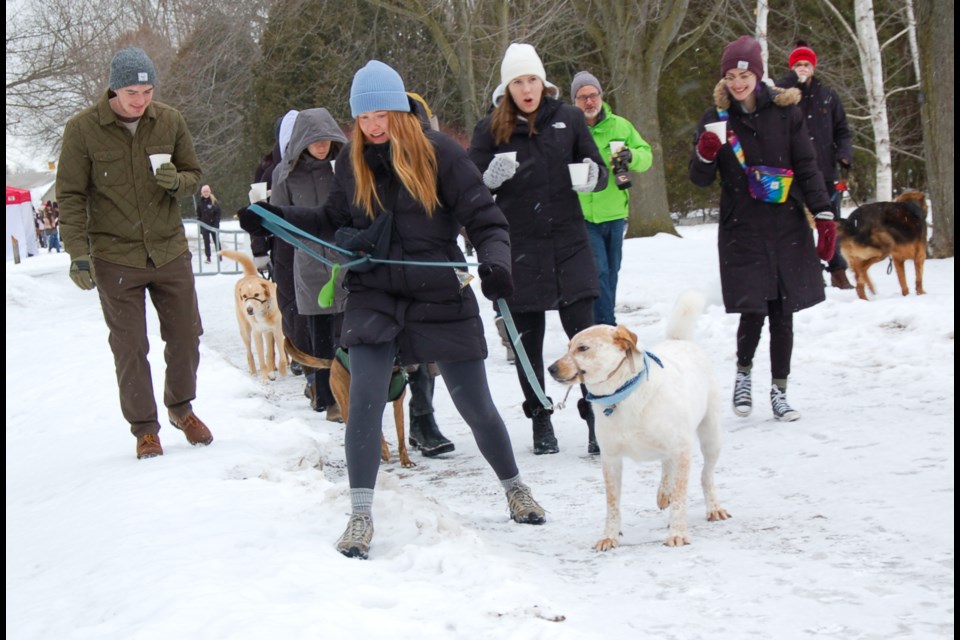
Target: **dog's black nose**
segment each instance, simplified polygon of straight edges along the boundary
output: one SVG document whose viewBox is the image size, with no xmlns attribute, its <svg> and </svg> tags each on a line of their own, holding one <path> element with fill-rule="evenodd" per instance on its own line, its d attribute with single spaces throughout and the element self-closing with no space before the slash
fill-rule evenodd
<svg viewBox="0 0 960 640">
<path fill-rule="evenodd" d="M 556 376 L 556 375 L 558 368 L 555 362 L 554 364 L 552 364 L 548 367 L 548 371 L 552 376 Z"/>
</svg>

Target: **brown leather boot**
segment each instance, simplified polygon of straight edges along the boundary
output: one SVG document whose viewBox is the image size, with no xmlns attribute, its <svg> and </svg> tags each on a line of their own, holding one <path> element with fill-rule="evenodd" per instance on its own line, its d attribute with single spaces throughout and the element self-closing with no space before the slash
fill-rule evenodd
<svg viewBox="0 0 960 640">
<path fill-rule="evenodd" d="M 163 451 L 157 434 L 147 434 L 137 437 L 136 454 L 138 459 L 150 458 L 163 455 Z"/>
<path fill-rule="evenodd" d="M 171 412 L 168 414 L 171 424 L 178 429 L 184 432 L 187 440 L 191 445 L 209 445 L 213 440 L 213 436 L 208 428 L 191 410 L 187 414 L 178 417 Z"/>
<path fill-rule="evenodd" d="M 855 288 L 848 280 L 845 270 L 838 270 L 831 272 L 831 286 L 836 288 L 845 290 Z"/>
</svg>

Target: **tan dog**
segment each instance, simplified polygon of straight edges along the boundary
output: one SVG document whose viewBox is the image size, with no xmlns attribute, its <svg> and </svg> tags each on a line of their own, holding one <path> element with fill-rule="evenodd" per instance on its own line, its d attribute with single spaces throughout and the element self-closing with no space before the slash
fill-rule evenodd
<svg viewBox="0 0 960 640">
<path fill-rule="evenodd" d="M 909 294 L 905 272 L 905 260 L 913 260 L 915 267 L 915 285 L 917 295 L 923 295 L 923 268 L 927 252 L 926 203 L 924 193 L 917 191 L 907 191 L 898 196 L 894 202 L 876 202 L 861 206 L 845 219 L 837 220 L 841 252 L 855 275 L 857 296 L 866 301 L 865 287 L 869 289 L 872 294 L 876 293 L 868 274 L 869 268 L 874 264 L 890 257 L 895 268 L 903 297 Z"/>
<path fill-rule="evenodd" d="M 242 253 L 227 250 L 223 250 L 218 253 L 223 257 L 234 260 L 242 266 L 244 274 L 235 284 L 235 309 L 240 333 L 246 349 L 248 368 L 251 374 L 257 374 L 257 368 L 253 355 L 251 342 L 255 340 L 260 379 L 265 382 L 276 377 L 277 365 L 278 361 L 280 375 L 287 375 L 287 354 L 285 353 L 282 329 L 282 318 L 276 294 L 276 284 L 259 276 L 252 258 Z"/>
<path fill-rule="evenodd" d="M 671 508 L 666 546 L 681 546 L 689 543 L 686 519 L 688 484 L 694 440 L 698 438 L 704 459 L 701 481 L 709 521 L 725 520 L 731 516 L 719 503 L 712 477 L 721 446 L 719 399 L 711 361 L 704 351 L 690 340 L 703 303 L 702 297 L 693 292 L 680 296 L 668 326 L 667 339 L 647 351 L 638 344 L 636 335 L 624 326 L 597 325 L 581 331 L 570 340 L 568 353 L 550 366 L 548 370 L 557 381 L 568 385 L 585 384 L 596 415 L 596 436 L 600 449 L 607 504 L 607 513 L 603 536 L 595 545 L 596 550 L 605 551 L 618 546 L 621 533 L 620 501 L 623 457 L 629 457 L 639 461 L 661 460 L 662 474 L 656 502 L 660 509 Z"/>
<path fill-rule="evenodd" d="M 311 356 L 302 352 L 291 342 L 285 338 L 284 344 L 287 352 L 294 360 L 305 366 L 330 369 L 330 386 L 332 394 L 341 410 L 344 423 L 348 422 L 349 414 L 350 386 L 351 375 L 349 371 L 338 358 L 328 359 Z M 398 454 L 402 467 L 409 468 L 416 466 L 409 456 L 405 437 L 404 402 L 406 391 L 405 383 L 398 396 L 392 402 L 398 442 Z M 385 438 L 381 432 L 381 458 L 383 462 L 389 462 L 391 457 L 389 447 Z M 400 367 L 394 367 L 393 374 L 397 375 L 401 374 Z"/>
</svg>

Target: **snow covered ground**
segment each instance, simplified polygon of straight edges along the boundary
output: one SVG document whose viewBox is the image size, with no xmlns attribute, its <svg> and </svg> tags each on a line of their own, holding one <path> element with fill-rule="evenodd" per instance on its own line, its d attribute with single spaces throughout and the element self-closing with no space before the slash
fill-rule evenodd
<svg viewBox="0 0 960 640">
<path fill-rule="evenodd" d="M 603 554 L 592 549 L 602 530 L 605 505 L 599 458 L 586 455 L 586 431 L 572 401 L 554 416 L 561 452 L 534 457 L 518 384 L 487 314 L 488 377 L 513 439 L 520 469 L 549 516 L 541 528 L 511 523 L 501 489 L 438 382 L 435 402 L 441 430 L 457 444 L 455 453 L 431 460 L 413 452 L 417 467 L 406 471 L 395 461 L 382 465 L 374 506 L 376 532 L 369 561 L 345 559 L 332 548 L 350 511 L 340 424 L 326 422 L 307 405 L 301 376 L 264 384 L 247 374 L 231 301 L 234 274 L 197 278 L 204 327 L 196 409 L 217 438 L 209 448 L 191 448 L 172 426 L 160 431 L 165 456 L 140 461 L 119 410 L 113 364 L 96 293 L 79 291 L 67 277 L 68 256 L 46 253 L 6 268 L 7 637 L 16 639 L 293 638 L 633 639 L 950 638 L 954 631 L 954 259 L 926 262 L 925 296 L 900 297 L 896 277 L 874 267 L 878 296 L 864 303 L 852 291 L 827 290 L 827 302 L 798 315 L 789 399 L 804 417 L 793 424 L 775 423 L 765 400 L 769 368 L 766 331 L 755 363 L 755 413 L 743 420 L 724 407 L 725 444 L 716 475 L 720 499 L 734 519 L 708 524 L 698 483 L 699 451 L 695 459 L 689 511 L 692 544 L 681 549 L 664 547 L 667 516 L 654 505 L 660 465 L 625 463 L 622 547 Z M 626 241 L 617 316 L 648 344 L 658 341 L 678 291 L 700 288 L 709 300 L 696 338 L 711 354 L 725 399 L 733 388 L 736 317 L 722 311 L 717 273 L 716 224 L 682 228 L 683 239 L 667 235 Z M 162 342 L 151 314 L 152 363 L 158 399 L 163 396 Z M 549 314 L 546 354 L 550 361 L 564 353 L 566 341 L 555 314 Z M 550 381 L 546 392 L 559 400 L 564 390 Z M 385 434 L 394 443 L 392 421 L 387 414 Z"/>
</svg>

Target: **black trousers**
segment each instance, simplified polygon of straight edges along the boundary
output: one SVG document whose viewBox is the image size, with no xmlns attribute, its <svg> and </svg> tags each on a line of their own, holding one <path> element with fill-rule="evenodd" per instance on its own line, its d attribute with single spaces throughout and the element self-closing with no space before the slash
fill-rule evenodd
<svg viewBox="0 0 960 640">
<path fill-rule="evenodd" d="M 789 377 L 793 345 L 793 333 L 792 312 L 784 311 L 781 299 L 768 302 L 768 314 L 741 314 L 737 335 L 737 362 L 740 367 L 751 367 L 760 338 L 765 318 L 770 317 L 770 349 L 772 379 L 785 379 Z"/>
</svg>

